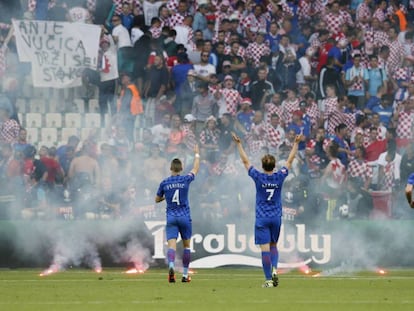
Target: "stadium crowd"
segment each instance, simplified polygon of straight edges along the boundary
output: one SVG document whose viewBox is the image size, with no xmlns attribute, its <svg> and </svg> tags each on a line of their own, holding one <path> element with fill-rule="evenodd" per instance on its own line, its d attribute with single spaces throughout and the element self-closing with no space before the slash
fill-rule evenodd
<svg viewBox="0 0 414 311">
<path fill-rule="evenodd" d="M 284 190 L 285 217 L 292 217 L 299 221 L 369 218 L 375 206 L 375 196 L 387 194 L 392 202 L 392 218 L 405 217 L 403 188 L 414 163 L 414 1 L 332 0 L 268 0 L 260 1 L 198 0 L 147 1 L 91 0 L 86 1 L 30 0 L 10 3 L 2 1 L 0 68 L 3 92 L 0 99 L 0 178 L 3 209 L 9 209 L 8 217 L 120 218 L 130 214 L 153 218 L 164 213 L 154 209 L 153 200 L 158 183 L 168 174 L 170 160 L 178 156 L 186 166 L 191 165 L 194 145 L 199 143 L 201 156 L 200 174 L 194 184 L 193 214 L 208 219 L 230 219 L 251 213 L 254 198 L 245 192 L 242 165 L 235 155 L 236 149 L 231 137 L 233 131 L 242 138 L 250 157 L 258 167 L 262 154 L 272 153 L 282 165 L 297 134 L 304 135 Z M 57 146 L 39 146 L 36 141 L 27 141 L 27 131 L 21 124 L 15 104 L 28 69 L 17 61 L 17 53 L 10 21 L 12 17 L 18 19 L 55 20 L 102 25 L 99 66 L 94 70 L 84 70 L 82 77 L 84 89 L 96 89 L 102 121 L 109 115 L 104 140 L 93 130 L 85 141 L 72 135 L 65 144 Z"/>
</svg>

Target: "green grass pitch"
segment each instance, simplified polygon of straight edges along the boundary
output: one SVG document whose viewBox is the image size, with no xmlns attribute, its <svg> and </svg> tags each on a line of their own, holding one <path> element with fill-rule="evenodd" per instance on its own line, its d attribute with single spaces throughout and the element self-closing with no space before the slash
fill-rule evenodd
<svg viewBox="0 0 414 311">
<path fill-rule="evenodd" d="M 181 283 L 181 274 L 177 274 L 177 283 L 171 284 L 167 283 L 167 269 L 150 269 L 143 274 L 124 274 L 125 270 L 117 269 L 107 269 L 98 274 L 91 270 L 71 269 L 51 275 L 39 277 L 40 270 L 19 269 L 15 270 L 0 270 L 0 310 L 8 311 L 17 310 L 21 311 L 28 310 L 97 310 L 101 311 L 140 310 L 261 310 L 348 310 L 390 310 L 394 311 L 405 310 L 414 310 L 414 270 L 390 270 L 384 275 L 366 271 L 351 274 L 319 277 L 314 277 L 294 271 L 280 275 L 280 285 L 276 288 L 261 288 L 263 281 L 262 269 L 255 268 L 221 268 L 194 271 L 191 283 Z"/>
</svg>

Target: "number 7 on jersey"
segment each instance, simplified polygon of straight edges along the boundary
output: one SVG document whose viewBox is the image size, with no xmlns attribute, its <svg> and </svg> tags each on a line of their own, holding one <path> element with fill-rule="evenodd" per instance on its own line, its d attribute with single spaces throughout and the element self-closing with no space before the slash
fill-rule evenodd
<svg viewBox="0 0 414 311">
<path fill-rule="evenodd" d="M 266 189 L 266 191 L 268 194 L 267 201 L 270 201 L 272 198 L 274 194 L 275 189 Z"/>
</svg>

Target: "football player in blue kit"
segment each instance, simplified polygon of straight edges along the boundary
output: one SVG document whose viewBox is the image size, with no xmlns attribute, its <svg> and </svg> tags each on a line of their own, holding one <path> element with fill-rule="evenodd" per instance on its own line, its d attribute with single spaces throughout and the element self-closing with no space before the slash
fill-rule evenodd
<svg viewBox="0 0 414 311">
<path fill-rule="evenodd" d="M 190 242 L 192 234 L 192 222 L 190 212 L 190 208 L 188 200 L 188 195 L 190 183 L 194 180 L 195 176 L 198 173 L 200 161 L 199 148 L 197 144 L 194 149 L 195 154 L 193 168 L 187 175 L 180 175 L 183 170 L 183 163 L 177 158 L 173 159 L 170 166 L 171 176 L 162 181 L 158 189 L 155 199 L 156 204 L 166 199 L 167 206 L 166 209 L 166 232 L 168 247 L 167 254 L 169 269 L 168 279 L 170 283 L 175 283 L 175 272 L 174 267 L 176 252 L 176 244 L 179 233 L 182 239 L 184 248 L 182 260 L 183 262 L 183 271 L 182 282 L 190 282 L 190 278 L 188 274 L 188 270 L 190 261 Z"/>
<path fill-rule="evenodd" d="M 413 173 L 409 176 L 405 190 L 406 197 L 409 205 L 410 205 L 411 208 L 414 208 L 414 203 L 412 195 L 414 184 L 414 173 Z"/>
<path fill-rule="evenodd" d="M 279 282 L 277 272 L 278 255 L 277 244 L 281 227 L 282 207 L 281 194 L 283 182 L 287 176 L 298 149 L 298 145 L 302 139 L 302 135 L 297 135 L 285 165 L 277 171 L 274 171 L 276 163 L 275 157 L 269 154 L 266 155 L 261 159 L 263 172 L 259 171 L 252 166 L 244 150 L 240 139 L 234 132 L 232 135 L 237 147 L 242 161 L 245 167 L 248 171 L 248 175 L 254 180 L 256 187 L 255 227 L 255 243 L 260 246 L 262 257 L 262 264 L 265 277 L 265 282 L 263 287 L 276 287 Z"/>
</svg>

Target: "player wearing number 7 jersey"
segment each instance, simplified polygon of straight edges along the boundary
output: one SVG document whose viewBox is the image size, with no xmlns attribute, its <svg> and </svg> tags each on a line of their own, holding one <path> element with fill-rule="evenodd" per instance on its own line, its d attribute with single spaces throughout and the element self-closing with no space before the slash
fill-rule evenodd
<svg viewBox="0 0 414 311">
<path fill-rule="evenodd" d="M 236 144 L 242 161 L 247 170 L 250 177 L 254 180 L 256 187 L 255 232 L 255 243 L 260 246 L 262 258 L 262 264 L 265 277 L 265 282 L 263 287 L 276 287 L 278 283 L 277 269 L 278 257 L 277 243 L 279 238 L 281 223 L 282 211 L 281 194 L 283 182 L 287 176 L 297 151 L 299 142 L 302 140 L 302 135 L 297 135 L 285 166 L 274 173 L 276 160 L 274 156 L 267 154 L 261 159 L 264 172 L 260 172 L 252 166 L 244 150 L 240 139 L 236 134 L 232 133 L 232 137 Z"/>
<path fill-rule="evenodd" d="M 166 232 L 168 247 L 167 255 L 169 268 L 169 272 L 168 279 L 170 283 L 175 283 L 175 272 L 174 267 L 176 252 L 176 243 L 179 232 L 183 242 L 184 247 L 182 260 L 183 262 L 183 271 L 182 282 L 190 282 L 190 278 L 188 275 L 188 271 L 190 260 L 190 241 L 192 234 L 192 224 L 188 199 L 189 186 L 194 179 L 199 169 L 200 158 L 198 144 L 194 149 L 194 162 L 192 170 L 186 175 L 180 175 L 183 169 L 182 162 L 176 158 L 172 160 L 170 168 L 171 172 L 171 176 L 162 181 L 158 189 L 155 199 L 156 204 L 166 199 L 167 206 L 166 209 Z"/>
</svg>

